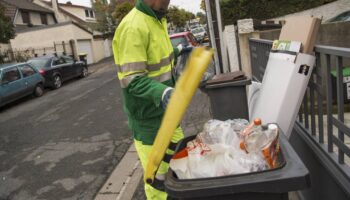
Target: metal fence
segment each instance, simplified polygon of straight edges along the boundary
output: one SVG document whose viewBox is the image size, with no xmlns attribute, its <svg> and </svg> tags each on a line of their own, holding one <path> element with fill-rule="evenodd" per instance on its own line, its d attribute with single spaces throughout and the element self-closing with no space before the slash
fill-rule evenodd
<svg viewBox="0 0 350 200">
<path fill-rule="evenodd" d="M 72 44 L 68 41 L 63 41 L 61 42 L 54 42 L 52 46 L 38 48 L 16 49 L 9 49 L 2 51 L 0 51 L 0 64 L 3 63 L 20 62 L 24 62 L 31 58 L 41 56 L 53 54 L 62 55 L 73 55 L 74 52 L 72 48 Z"/>
<path fill-rule="evenodd" d="M 269 56 L 270 51 L 272 46 L 272 41 L 268 40 L 256 39 L 251 38 L 249 41 L 250 54 L 251 58 L 252 74 L 253 80 L 261 82 L 265 71 Z"/>
<path fill-rule="evenodd" d="M 348 62 L 350 57 L 350 48 L 343 48 L 328 46 L 315 46 L 316 58 L 316 66 L 310 79 L 306 93 L 299 113 L 299 117 L 296 123 L 300 123 L 306 130 L 306 134 L 310 134 L 318 146 L 323 149 L 328 156 L 338 168 L 343 176 L 350 180 L 350 127 L 350 104 L 343 92 L 350 92 L 350 81 L 348 85 L 344 84 L 343 70 L 344 68 L 344 61 Z M 270 50 L 272 46 L 272 41 L 266 40 L 250 39 L 249 44 L 250 44 L 251 62 L 253 79 L 261 82 L 266 68 Z M 331 71 L 336 72 L 336 76 L 332 75 Z M 346 91 L 344 87 L 349 87 Z"/>
</svg>

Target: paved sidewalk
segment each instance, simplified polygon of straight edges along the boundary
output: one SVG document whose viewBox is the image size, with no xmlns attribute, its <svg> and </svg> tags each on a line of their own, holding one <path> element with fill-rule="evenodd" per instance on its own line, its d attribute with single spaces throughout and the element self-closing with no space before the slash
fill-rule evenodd
<svg viewBox="0 0 350 200">
<path fill-rule="evenodd" d="M 103 59 L 96 63 L 89 65 L 88 64 L 89 73 L 93 73 L 97 72 L 105 67 L 107 67 L 111 65 L 112 62 L 114 66 L 113 56 L 109 57 Z"/>
<path fill-rule="evenodd" d="M 133 144 L 125 155 L 122 160 L 114 170 L 97 195 L 96 194 L 95 200 L 122 200 L 131 199 L 141 179 L 143 172 L 141 167 L 137 155 L 137 154 Z"/>
<path fill-rule="evenodd" d="M 114 170 L 104 185 L 100 190 L 96 196 L 94 200 L 131 200 L 129 199 L 138 200 L 144 200 L 146 199 L 143 188 L 143 180 L 142 182 L 143 171 L 140 163 L 137 157 L 136 152 L 132 144 L 128 151 L 125 155 L 122 160 Z M 198 90 L 189 107 L 184 118 L 182 123 L 182 127 L 186 135 L 191 135 L 199 133 L 202 129 L 203 124 L 210 119 L 209 102 L 207 95 L 203 93 Z"/>
</svg>

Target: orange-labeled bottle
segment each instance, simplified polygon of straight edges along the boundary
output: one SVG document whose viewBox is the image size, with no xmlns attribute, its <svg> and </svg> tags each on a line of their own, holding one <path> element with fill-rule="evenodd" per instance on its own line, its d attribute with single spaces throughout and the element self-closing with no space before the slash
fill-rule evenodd
<svg viewBox="0 0 350 200">
<path fill-rule="evenodd" d="M 257 145 L 251 144 L 257 142 L 255 141 L 260 139 L 259 138 L 260 134 L 261 136 L 262 130 L 261 126 L 262 122 L 260 118 L 256 118 L 258 119 L 254 119 L 254 121 L 242 131 L 240 136 L 241 136 L 240 148 L 243 150 L 247 151 L 245 152 L 250 152 L 253 150 L 252 147 Z M 254 150 L 255 152 L 255 147 Z"/>
</svg>

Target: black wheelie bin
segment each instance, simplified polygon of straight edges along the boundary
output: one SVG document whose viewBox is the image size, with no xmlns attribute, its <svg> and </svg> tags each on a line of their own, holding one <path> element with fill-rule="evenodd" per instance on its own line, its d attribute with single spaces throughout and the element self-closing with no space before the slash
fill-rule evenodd
<svg viewBox="0 0 350 200">
<path fill-rule="evenodd" d="M 280 132 L 279 142 L 281 150 L 278 156 L 279 167 L 273 169 L 250 173 L 226 176 L 195 179 L 178 179 L 176 175 L 170 168 L 166 176 L 165 183 L 165 189 L 170 199 L 224 200 L 228 199 L 233 200 L 288 200 L 288 192 L 300 190 L 308 188 L 310 185 L 310 181 L 309 172 L 294 150 L 289 143 L 284 134 Z M 183 139 L 178 145 L 176 151 L 177 152 L 186 147 L 187 142 L 193 140 L 196 136 L 191 136 Z"/>
</svg>

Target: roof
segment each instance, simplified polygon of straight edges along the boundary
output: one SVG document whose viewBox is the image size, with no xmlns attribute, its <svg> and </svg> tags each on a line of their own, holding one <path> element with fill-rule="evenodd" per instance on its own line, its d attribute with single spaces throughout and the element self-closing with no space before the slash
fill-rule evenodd
<svg viewBox="0 0 350 200">
<path fill-rule="evenodd" d="M 68 3 L 59 3 L 59 6 L 66 7 L 72 7 L 86 9 L 93 9 L 91 7 L 87 7 L 85 6 L 72 4 L 67 2 Z"/>
<path fill-rule="evenodd" d="M 63 8 L 62 9 L 62 5 L 67 5 L 65 4 L 59 3 L 58 10 L 59 8 L 59 12 L 60 11 L 66 15 L 67 15 L 72 18 L 79 22 L 83 23 L 87 23 L 84 20 L 73 14 Z M 49 1 L 40 0 L 44 3 L 45 3 L 51 7 L 52 7 L 52 3 L 51 1 L 47 2 Z M 71 4 L 73 5 L 70 6 L 75 6 L 84 8 L 88 8 L 89 7 L 80 6 Z M 90 7 L 89 9 L 91 9 Z"/>
<path fill-rule="evenodd" d="M 84 6 L 80 5 L 76 5 L 68 2 L 66 3 L 58 3 L 58 6 L 61 7 L 61 6 L 72 7 L 87 9 L 91 9 L 93 8 Z M 41 1 L 43 2 L 51 6 L 52 6 L 52 2 L 51 1 L 47 1 L 43 0 Z"/>
<path fill-rule="evenodd" d="M 49 13 L 54 13 L 50 10 L 45 8 L 38 5 L 27 0 L 0 0 L 1 3 L 1 1 L 16 7 L 16 8 L 24 10 L 29 10 L 33 11 Z"/>
<path fill-rule="evenodd" d="M 48 29 L 50 28 L 64 26 L 70 24 L 72 24 L 89 33 L 89 34 L 93 34 L 93 33 L 81 25 L 77 23 L 72 21 L 68 21 L 68 22 L 59 23 L 50 25 L 45 25 L 32 27 L 20 30 L 19 30 L 15 33 L 21 33 L 33 31 Z"/>
<path fill-rule="evenodd" d="M 80 22 L 85 23 L 85 21 L 77 16 L 76 16 L 68 11 L 60 7 L 58 7 L 59 10 L 65 14 L 76 20 Z"/>
<path fill-rule="evenodd" d="M 170 35 L 170 38 L 179 37 L 184 36 L 189 34 L 191 32 L 180 32 L 182 33 L 177 33 Z"/>
<path fill-rule="evenodd" d="M 14 7 L 13 5 L 7 3 L 7 2 L 0 0 L 0 4 L 4 6 L 5 8 L 5 13 L 4 13 L 6 17 L 9 17 L 13 23 L 16 13 L 17 9 L 15 5 Z"/>
</svg>

